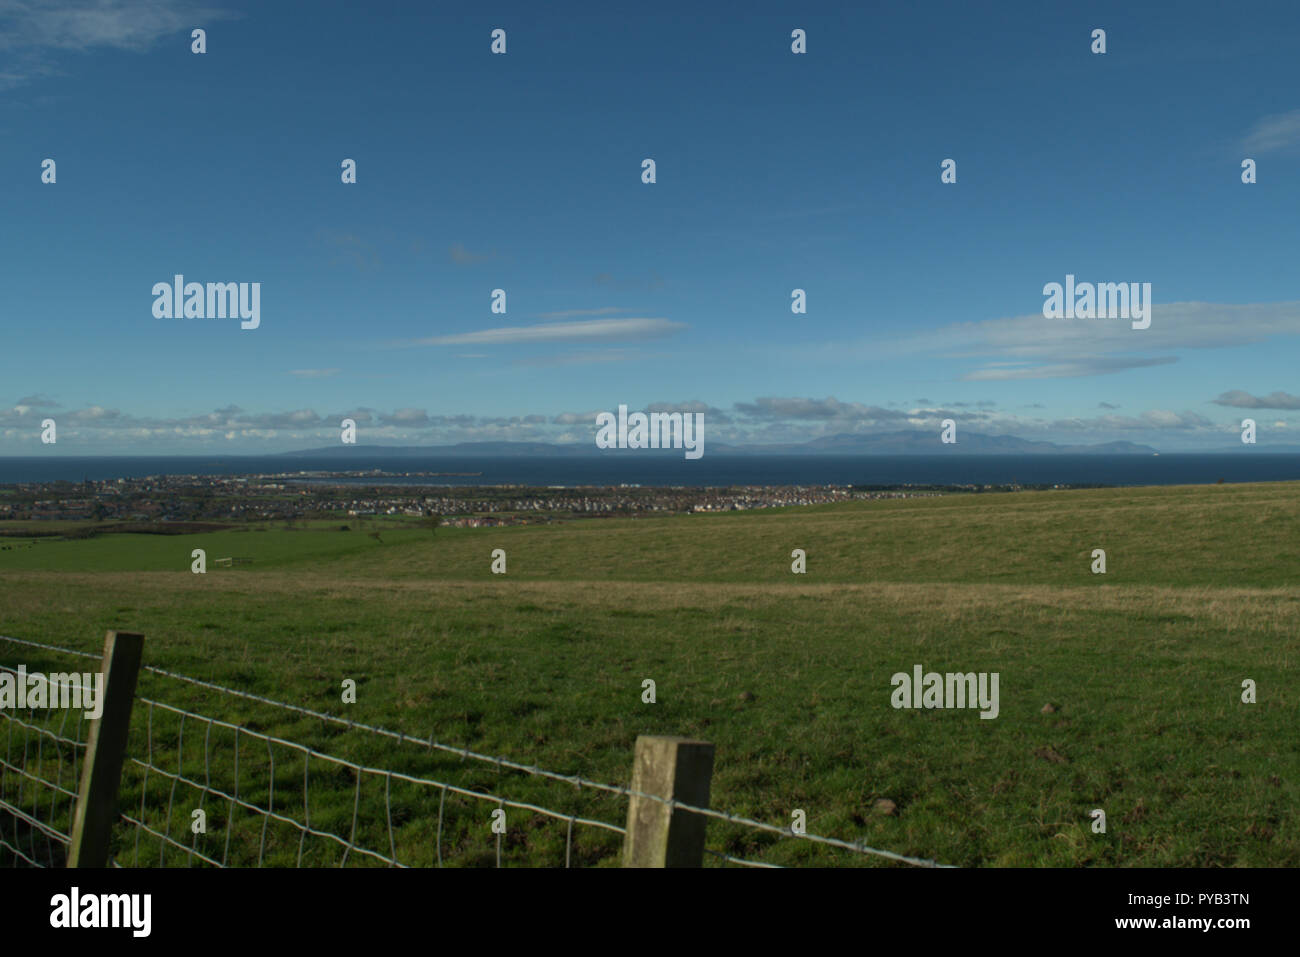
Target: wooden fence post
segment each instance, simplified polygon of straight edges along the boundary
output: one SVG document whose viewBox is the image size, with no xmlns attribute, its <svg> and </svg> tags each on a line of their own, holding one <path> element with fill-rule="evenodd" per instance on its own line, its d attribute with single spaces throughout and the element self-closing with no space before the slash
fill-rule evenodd
<svg viewBox="0 0 1300 957">
<path fill-rule="evenodd" d="M 67 860 L 67 867 L 103 867 L 107 865 L 111 832 L 116 818 L 118 791 L 138 673 L 142 658 L 144 635 L 109 630 L 107 634 L 101 668 L 104 678 L 100 716 L 90 726 Z"/>
<path fill-rule="evenodd" d="M 698 867 L 702 865 L 707 818 L 699 814 L 672 808 L 661 802 L 632 795 L 630 799 L 623 857 L 623 867 Z M 703 808 L 708 808 L 714 752 L 712 743 L 680 737 L 662 736 L 637 736 L 631 789 Z"/>
</svg>

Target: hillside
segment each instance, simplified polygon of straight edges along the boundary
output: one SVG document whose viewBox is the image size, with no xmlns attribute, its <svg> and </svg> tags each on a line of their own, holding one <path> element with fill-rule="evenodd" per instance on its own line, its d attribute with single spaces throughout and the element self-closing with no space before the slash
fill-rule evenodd
<svg viewBox="0 0 1300 957">
<path fill-rule="evenodd" d="M 717 744 L 712 805 L 782 825 L 803 808 L 811 831 L 965 866 L 1295 866 L 1300 864 L 1300 745 L 1295 737 L 1295 636 L 1300 620 L 1300 483 L 1257 485 L 1018 493 L 521 528 L 385 532 L 382 543 L 356 531 L 221 532 L 185 540 L 123 535 L 0 553 L 0 633 L 94 651 L 107 627 L 144 631 L 150 663 L 275 699 L 338 713 L 340 681 L 355 678 L 360 693 L 349 717 L 603 781 L 626 784 L 637 733 L 699 736 Z M 365 739 L 242 704 L 226 716 L 331 752 L 619 822 L 625 803 L 525 777 L 478 771 L 416 747 Z M 899 710 L 891 706 L 891 674 L 924 670 L 999 673 L 1002 699 L 995 721 L 964 710 Z M 725 852 L 781 864 L 880 864 L 714 822 L 709 843 Z M 508 864 L 552 864 L 563 855 L 564 824 L 523 816 L 506 851 Z M 400 849 L 414 863 L 432 863 L 437 801 L 405 805 Z M 485 863 L 492 850 L 472 815 L 447 828 L 462 863 Z M 254 565 L 190 574 L 187 550 L 205 546 L 255 557 Z M 223 702 L 150 676 L 145 691 L 202 711 Z M 584 832 L 574 850 L 582 864 L 615 864 L 617 840 Z M 352 793 L 346 779 L 321 820 L 347 821 Z M 275 798 L 292 806 L 302 773 L 287 767 Z M 507 575 L 489 572 L 494 548 L 508 553 Z M 807 574 L 790 573 L 792 549 L 807 551 Z M 1257 682 L 1258 704 L 1241 703 L 1242 680 Z M 287 836 L 270 847 L 291 862 L 297 844 Z M 1107 573 L 1091 573 L 1093 548 L 1106 549 Z M 1107 811 L 1107 833 L 1091 832 L 1091 810 Z M 250 831 L 235 850 L 257 857 L 257 834 Z M 641 701 L 644 679 L 657 682 L 656 704 Z M 247 768 L 243 794 L 266 798 Z"/>
</svg>

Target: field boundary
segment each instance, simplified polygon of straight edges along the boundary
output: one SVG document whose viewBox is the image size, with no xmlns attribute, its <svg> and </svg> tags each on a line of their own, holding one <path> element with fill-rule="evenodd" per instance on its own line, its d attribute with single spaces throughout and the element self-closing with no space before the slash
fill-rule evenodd
<svg viewBox="0 0 1300 957">
<path fill-rule="evenodd" d="M 89 835 L 78 831 L 82 821 L 97 819 L 134 829 L 136 865 L 143 833 L 159 842 L 159 866 L 169 849 L 185 855 L 187 865 L 228 866 L 236 813 L 247 812 L 261 822 L 256 866 L 266 866 L 269 825 L 297 831 L 297 866 L 302 866 L 309 836 L 342 849 L 341 867 L 354 854 L 390 867 L 407 867 L 398 858 L 394 821 L 393 785 L 407 786 L 407 793 L 438 792 L 437 866 L 443 866 L 444 813 L 448 794 L 497 806 L 529 812 L 566 823 L 564 866 L 572 866 L 575 824 L 621 835 L 624 866 L 701 866 L 705 854 L 726 864 L 770 868 L 779 865 L 737 857 L 705 846 L 707 820 L 917 867 L 950 866 L 842 839 L 793 830 L 707 806 L 714 746 L 683 738 L 639 736 L 631 781 L 642 788 L 609 784 L 459 747 L 226 687 L 137 661 L 139 671 L 354 731 L 452 755 L 502 772 L 511 771 L 628 801 L 627 826 L 469 788 L 438 779 L 364 764 L 236 723 L 136 694 L 131 675 L 129 703 L 102 701 L 104 717 L 88 720 L 79 712 L 71 737 L 67 733 L 70 710 L 30 708 L 29 722 L 0 710 L 8 726 L 5 756 L 0 757 L 0 813 L 10 817 L 11 827 L 0 827 L 0 852 L 8 852 L 16 866 L 76 866 L 78 861 L 123 866 L 111 852 L 111 826 Z M 198 830 L 188 846 L 172 835 L 178 787 L 216 801 L 227 822 L 223 860 L 197 849 Z M 313 761 L 355 779 L 348 836 L 311 825 L 310 768 Z M 241 738 L 265 746 L 269 785 L 266 806 L 240 796 L 239 751 Z M 302 762 L 302 821 L 275 804 L 276 748 Z M 387 854 L 359 838 L 363 780 L 384 784 L 384 827 L 367 829 L 377 844 L 386 834 Z M 144 637 L 109 631 L 103 656 L 0 634 L 0 642 L 99 662 L 101 674 L 108 676 L 115 640 Z M 233 734 L 235 785 L 228 790 L 211 782 L 213 732 Z M 155 762 L 155 721 L 177 723 L 176 768 Z M 133 703 L 146 706 L 147 753 L 143 759 L 124 746 Z M 185 771 L 185 724 L 198 725 L 203 737 L 203 781 Z M 122 765 L 141 778 L 138 814 L 120 810 Z M 158 822 L 162 791 L 155 791 L 154 823 L 150 824 L 149 777 L 168 792 L 166 811 Z M 113 713 L 119 714 L 118 743 L 96 752 Z M 112 787 L 98 782 L 95 801 L 81 800 L 97 773 L 107 768 Z M 64 748 L 72 759 L 71 782 L 82 781 L 78 793 L 63 785 Z M 45 741 L 53 741 L 56 778 L 47 778 Z M 504 827 L 494 828 L 496 866 L 502 866 Z M 52 714 L 37 724 L 40 710 L 63 713 L 58 732 L 51 729 Z M 21 761 L 15 764 L 13 731 L 23 730 Z M 31 781 L 30 809 L 24 809 L 24 785 Z M 14 802 L 10 800 L 9 775 L 18 780 Z M 48 792 L 48 807 L 42 819 L 41 795 Z M 0 671 L 18 675 L 16 669 L 0 664 Z M 108 682 L 105 698 L 114 693 Z"/>
</svg>

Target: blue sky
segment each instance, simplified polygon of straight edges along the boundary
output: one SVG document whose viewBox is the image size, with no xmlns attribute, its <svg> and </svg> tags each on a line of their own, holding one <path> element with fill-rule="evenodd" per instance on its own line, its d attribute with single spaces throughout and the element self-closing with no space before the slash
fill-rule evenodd
<svg viewBox="0 0 1300 957">
<path fill-rule="evenodd" d="M 1265 2 L 1243 11 L 1210 3 L 652 4 L 646 12 L 609 12 L 610 4 L 189 3 L 0 0 L 0 455 L 278 451 L 337 443 L 342 417 L 357 419 L 360 444 L 530 440 L 594 443 L 596 411 L 629 408 L 703 410 L 710 442 L 788 442 L 841 432 L 934 429 L 949 416 L 964 430 L 1076 444 L 1124 439 L 1167 450 L 1238 449 L 1241 418 L 1259 422 L 1259 446 L 1300 443 L 1300 216 L 1300 6 Z M 1088 282 L 1151 282 L 1152 326 L 1134 331 L 1127 321 L 1043 319 L 1043 286 L 1071 275 Z M 261 282 L 260 327 L 244 331 L 236 319 L 156 319 L 151 288 L 179 273 L 196 282 Z M 40 420 L 58 422 L 58 446 L 40 445 Z M 792 289 L 807 290 L 807 315 L 791 314 Z M 492 55 L 490 32 L 506 29 L 507 54 Z M 207 53 L 191 53 L 192 28 L 207 30 Z M 790 52 L 792 29 L 807 31 L 807 54 Z M 957 183 L 939 182 L 943 159 L 957 160 Z M 492 289 L 506 290 L 506 315 L 490 312 Z M 344 158 L 357 160 L 357 183 L 339 181 Z M 1107 53 L 1092 54 L 1092 29 L 1106 29 Z M 1257 161 L 1257 184 L 1240 182 L 1245 157 Z M 41 183 L 43 159 L 56 160 L 57 182 Z M 645 157 L 655 159 L 657 183 L 640 181 Z"/>
</svg>

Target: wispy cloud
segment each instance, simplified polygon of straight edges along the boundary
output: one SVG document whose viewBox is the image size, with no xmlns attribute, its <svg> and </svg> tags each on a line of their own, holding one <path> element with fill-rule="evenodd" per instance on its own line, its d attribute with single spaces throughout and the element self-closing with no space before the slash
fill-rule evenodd
<svg viewBox="0 0 1300 957">
<path fill-rule="evenodd" d="M 557 414 L 550 420 L 552 424 L 560 425 L 589 424 L 594 422 L 596 417 L 604 410 L 591 410 L 593 411 L 575 413 L 569 412 Z"/>
<path fill-rule="evenodd" d="M 202 25 L 199 21 L 234 17 L 238 14 L 179 0 L 0 0 L 0 45 L 7 48 L 28 47 L 82 51 L 97 47 L 106 47 L 136 51 L 146 49 L 162 36 Z"/>
<path fill-rule="evenodd" d="M 429 416 L 426 410 L 414 408 L 402 408 L 395 411 L 383 420 L 392 424 L 417 426 L 429 424 Z"/>
<path fill-rule="evenodd" d="M 578 365 L 639 360 L 649 358 L 637 350 L 615 349 L 605 350 L 588 350 L 557 355 L 522 358 L 515 361 L 515 365 L 538 367 Z"/>
<path fill-rule="evenodd" d="M 341 371 L 335 367 L 328 369 L 306 369 L 290 370 L 289 374 L 294 376 L 306 378 L 318 378 L 331 377 L 336 375 Z"/>
<path fill-rule="evenodd" d="M 1236 347 L 1283 337 L 1300 337 L 1300 300 L 1269 303 L 1229 304 L 1198 302 L 1155 303 L 1151 307 L 1151 326 L 1135 331 L 1128 320 L 1082 320 L 1048 319 L 1038 314 L 951 324 L 916 334 L 794 346 L 786 351 L 819 361 L 850 362 L 927 355 L 943 359 L 976 359 L 978 367 L 962 376 L 967 382 L 1105 375 L 1130 369 L 1169 364 L 1189 349 Z"/>
<path fill-rule="evenodd" d="M 52 409 L 61 407 L 60 404 L 44 394 L 35 394 L 20 398 L 15 405 L 21 407 L 41 408 Z"/>
<path fill-rule="evenodd" d="M 1267 116 L 1258 121 L 1242 142 L 1243 148 L 1249 152 L 1261 153 L 1286 149 L 1290 147 L 1300 146 L 1300 109 L 1286 113 Z"/>
<path fill-rule="evenodd" d="M 792 397 L 760 397 L 751 402 L 735 402 L 735 410 L 745 416 L 758 419 L 809 420 L 864 420 L 872 422 L 885 421 L 904 421 L 910 417 L 906 412 L 855 403 L 844 403 L 833 397 L 822 399 Z"/>
<path fill-rule="evenodd" d="M 65 440 L 83 451 L 106 452 L 129 444 L 145 450 L 284 450 L 336 443 L 339 424 L 345 417 L 357 421 L 365 444 L 448 444 L 477 441 L 591 442 L 597 410 L 546 415 L 537 412 L 507 416 L 448 415 L 417 407 L 400 407 L 388 412 L 362 406 L 323 414 L 309 408 L 254 413 L 232 404 L 207 413 L 165 418 L 143 417 L 115 408 L 94 405 L 57 414 L 61 447 Z M 1086 443 L 1118 438 L 1218 446 L 1237 434 L 1235 422 L 1216 423 L 1196 412 L 1153 408 L 1135 414 L 1045 419 L 989 408 L 919 407 L 903 410 L 826 398 L 769 396 L 734 403 L 729 411 L 699 400 L 641 403 L 637 408 L 652 412 L 703 412 L 716 441 L 740 444 L 800 442 L 843 433 L 860 434 L 914 430 L 938 432 L 942 419 L 951 418 L 980 433 L 1059 441 L 1066 434 Z M 0 438 L 17 446 L 39 447 L 40 421 L 49 414 L 28 405 L 0 410 Z"/>
<path fill-rule="evenodd" d="M 189 31 L 225 19 L 237 18 L 240 14 L 181 0 L 0 0 L 0 50 L 7 51 L 9 62 L 0 77 L 0 89 L 16 87 L 37 78 L 60 73 L 52 57 L 60 52 L 81 52 L 104 48 L 136 53 L 148 50 L 163 37 L 184 33 L 187 44 Z"/>
<path fill-rule="evenodd" d="M 636 407 L 636 411 L 655 413 L 697 413 L 704 414 L 712 425 L 731 423 L 732 418 L 727 412 L 700 400 L 687 400 L 671 402 L 657 401 Z M 549 420 L 552 424 L 563 425 L 590 425 L 601 412 L 610 410 L 595 410 L 587 412 L 573 413 L 568 412 L 555 415 Z"/>
<path fill-rule="evenodd" d="M 329 264 L 333 266 L 341 263 L 350 264 L 363 273 L 379 268 L 382 264 L 377 250 L 374 245 L 353 233 L 320 228 L 317 232 L 317 239 L 330 250 Z"/>
<path fill-rule="evenodd" d="M 449 249 L 449 256 L 452 262 L 461 265 L 471 265 L 490 261 L 496 258 L 497 254 L 495 250 L 489 253 L 472 252 L 460 243 L 453 243 Z"/>
<path fill-rule="evenodd" d="M 416 340 L 414 345 L 474 345 L 479 346 L 586 341 L 640 340 L 661 338 L 675 334 L 687 327 L 685 323 L 659 318 L 629 318 L 584 321 L 525 327 L 504 327 Z"/>
<path fill-rule="evenodd" d="M 1179 361 L 1175 356 L 1145 358 L 1141 357 L 1128 358 L 1118 357 L 1087 357 L 1071 362 L 1043 365 L 992 364 L 962 376 L 965 381 L 1004 381 L 1032 379 L 1083 377 L 1117 373 L 1130 369 L 1170 364 Z"/>
<path fill-rule="evenodd" d="M 1211 400 L 1214 404 L 1230 407 L 1256 409 L 1273 409 L 1300 410 L 1300 397 L 1280 391 L 1276 391 L 1266 396 L 1257 397 L 1241 390 L 1234 390 L 1221 394 L 1218 398 Z"/>
<path fill-rule="evenodd" d="M 1222 430 L 1215 423 L 1197 413 L 1189 411 L 1179 412 L 1157 409 L 1144 412 L 1135 417 L 1129 416 L 1106 415 L 1088 418 L 1076 418 L 1056 420 L 1050 423 L 1048 429 L 1055 431 L 1094 433 L 1101 431 L 1111 432 L 1124 431 L 1154 432 L 1159 431 Z"/>
<path fill-rule="evenodd" d="M 592 309 L 580 309 L 549 312 L 540 314 L 539 318 L 549 319 L 558 318 L 569 318 L 581 316 L 596 316 L 611 315 L 631 311 L 625 308 L 609 307 L 603 307 Z"/>
</svg>

